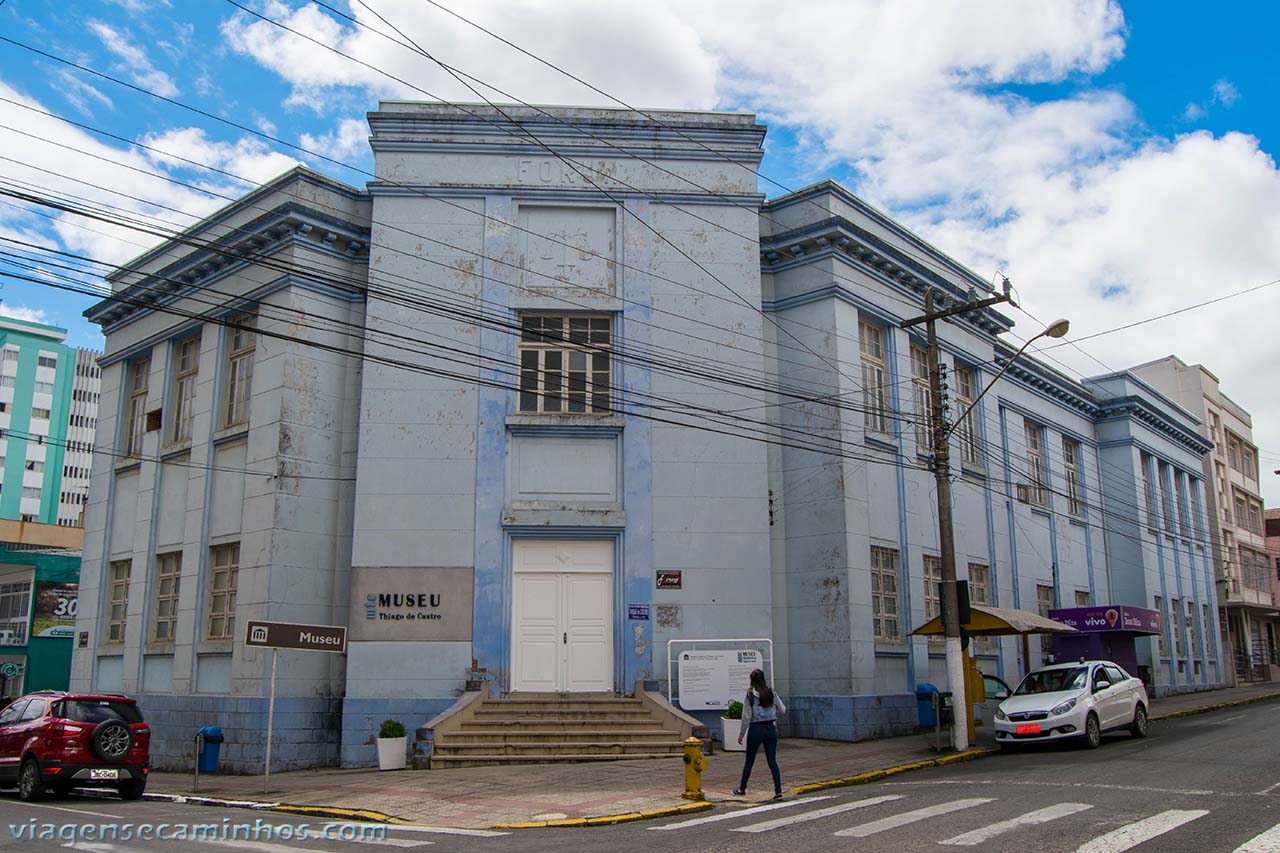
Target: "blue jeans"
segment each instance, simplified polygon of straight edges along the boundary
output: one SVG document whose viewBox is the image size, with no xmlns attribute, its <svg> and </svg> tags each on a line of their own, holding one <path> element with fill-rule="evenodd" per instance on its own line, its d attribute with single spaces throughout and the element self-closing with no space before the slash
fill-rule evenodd
<svg viewBox="0 0 1280 853">
<path fill-rule="evenodd" d="M 773 722 L 750 723 L 747 734 L 745 759 L 739 789 L 745 792 L 758 749 L 763 745 L 766 757 L 773 779 L 775 793 L 781 793 L 780 773 L 776 758 L 776 751 L 778 738 L 776 726 Z"/>
</svg>

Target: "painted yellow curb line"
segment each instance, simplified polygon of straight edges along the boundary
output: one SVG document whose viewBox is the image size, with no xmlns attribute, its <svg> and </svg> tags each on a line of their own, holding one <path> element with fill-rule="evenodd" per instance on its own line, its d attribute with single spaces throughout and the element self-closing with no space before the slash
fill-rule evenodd
<svg viewBox="0 0 1280 853">
<path fill-rule="evenodd" d="M 998 748 L 979 748 L 926 760 L 866 772 L 852 776 L 818 782 L 797 786 L 791 789 L 790 794 L 799 795 L 839 787 L 863 784 L 901 773 L 972 760 L 1001 752 Z"/>
<path fill-rule="evenodd" d="M 1228 702 L 1224 702 L 1162 714 L 1149 716 L 1149 721 L 1160 721 L 1191 716 L 1269 700 L 1280 699 L 1280 692 L 1274 692 L 1249 697 Z"/>
<path fill-rule="evenodd" d="M 581 827 L 611 825 L 698 812 L 713 808 L 713 803 L 706 801 L 701 801 L 677 806 L 586 818 L 571 818 L 552 820 L 507 823 L 494 825 L 492 829 L 519 829 Z"/>
<path fill-rule="evenodd" d="M 264 810 L 276 812 L 295 814 L 306 816 L 340 818 L 359 821 L 397 825 L 406 825 L 413 822 L 372 810 L 317 806 L 303 806 L 284 804 L 279 804 Z"/>
</svg>

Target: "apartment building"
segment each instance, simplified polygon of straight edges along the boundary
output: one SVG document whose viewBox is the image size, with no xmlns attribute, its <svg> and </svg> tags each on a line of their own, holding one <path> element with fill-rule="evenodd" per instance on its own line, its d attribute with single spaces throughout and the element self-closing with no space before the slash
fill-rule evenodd
<svg viewBox="0 0 1280 853">
<path fill-rule="evenodd" d="M 1200 433 L 1214 443 L 1212 452 L 1204 459 L 1204 476 L 1209 484 L 1207 506 L 1210 522 L 1208 537 L 1213 548 L 1222 617 L 1223 642 L 1232 650 L 1235 678 L 1247 681 L 1263 677 L 1267 666 L 1277 664 L 1275 640 L 1280 617 L 1273 599 L 1273 566 L 1267 552 L 1258 450 L 1252 439 L 1252 416 L 1221 391 L 1218 377 L 1202 365 L 1189 365 L 1173 355 L 1135 367 L 1130 371 L 1169 396 L 1201 421 Z"/>
</svg>

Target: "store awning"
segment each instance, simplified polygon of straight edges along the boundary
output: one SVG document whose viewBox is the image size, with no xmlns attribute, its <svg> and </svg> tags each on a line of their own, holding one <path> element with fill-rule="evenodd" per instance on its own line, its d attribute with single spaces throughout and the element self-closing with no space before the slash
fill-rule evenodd
<svg viewBox="0 0 1280 853">
<path fill-rule="evenodd" d="M 1031 634 L 1063 634 L 1078 633 L 1075 628 L 1032 612 L 970 604 L 970 621 L 962 626 L 971 636 L 1022 635 Z M 913 631 L 914 636 L 940 636 L 944 634 L 942 617 L 938 616 Z"/>
</svg>

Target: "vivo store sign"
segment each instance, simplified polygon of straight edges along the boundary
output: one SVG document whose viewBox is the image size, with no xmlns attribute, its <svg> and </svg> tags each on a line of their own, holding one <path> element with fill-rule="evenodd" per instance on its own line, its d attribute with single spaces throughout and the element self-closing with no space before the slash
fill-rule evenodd
<svg viewBox="0 0 1280 853">
<path fill-rule="evenodd" d="M 753 649 L 680 651 L 678 659 L 678 703 L 684 710 L 726 709 L 730 701 L 741 701 L 749 687 L 750 673 L 756 669 L 763 669 L 763 653 Z"/>
</svg>

